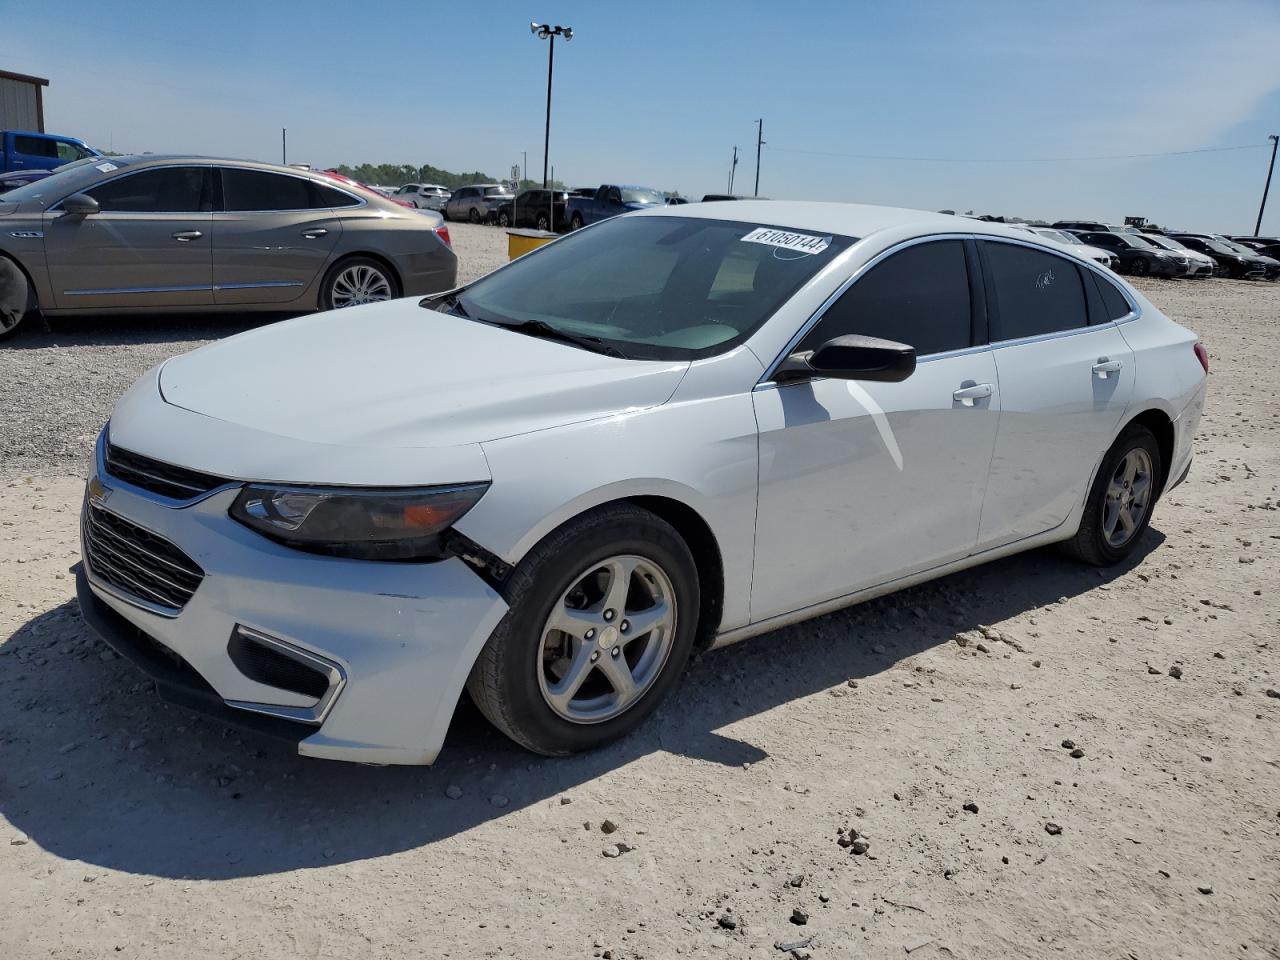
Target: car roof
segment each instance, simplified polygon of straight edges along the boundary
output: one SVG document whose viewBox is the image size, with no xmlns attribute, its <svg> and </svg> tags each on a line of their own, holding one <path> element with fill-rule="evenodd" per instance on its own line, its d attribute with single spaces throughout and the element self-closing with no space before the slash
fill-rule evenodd
<svg viewBox="0 0 1280 960">
<path fill-rule="evenodd" d="M 732 202 L 695 202 L 674 207 L 664 206 L 636 212 L 627 216 L 658 216 L 691 217 L 756 223 L 796 230 L 864 238 L 883 230 L 907 228 L 924 233 L 969 233 L 1028 240 L 1029 231 L 994 222 L 981 221 L 924 210 L 854 203 L 812 201 L 750 200 Z"/>
</svg>

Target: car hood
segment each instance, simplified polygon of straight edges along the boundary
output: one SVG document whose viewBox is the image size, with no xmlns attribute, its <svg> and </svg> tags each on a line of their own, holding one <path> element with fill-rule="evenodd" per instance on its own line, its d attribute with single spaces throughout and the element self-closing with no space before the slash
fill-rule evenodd
<svg viewBox="0 0 1280 960">
<path fill-rule="evenodd" d="M 669 399 L 688 367 L 688 362 L 624 360 L 498 328 L 420 307 L 416 300 L 405 299 L 323 313 L 268 326 L 218 342 L 169 361 L 160 372 L 159 389 L 167 404 L 266 433 L 314 443 L 375 447 L 441 447 L 480 442 L 661 405 Z"/>
</svg>

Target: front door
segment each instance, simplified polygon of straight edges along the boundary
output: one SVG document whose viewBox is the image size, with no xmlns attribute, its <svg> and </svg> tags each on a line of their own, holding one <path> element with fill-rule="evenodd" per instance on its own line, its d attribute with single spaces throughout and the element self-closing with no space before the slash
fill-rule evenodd
<svg viewBox="0 0 1280 960">
<path fill-rule="evenodd" d="M 211 171 L 206 165 L 156 167 L 122 175 L 85 191 L 99 203 L 100 213 L 85 216 L 65 214 L 56 203 L 46 217 L 45 246 L 48 270 L 58 309 L 92 309 L 114 307 L 192 307 L 212 305 L 211 212 L 214 198 Z"/>
<path fill-rule="evenodd" d="M 1113 318 L 1128 311 L 1128 303 L 1114 286 L 1101 298 L 1088 286 L 1111 281 L 1047 250 L 989 239 L 982 244 L 990 281 L 992 341 L 1000 387 L 1002 411 L 979 539 L 981 547 L 993 547 L 1045 532 L 1060 525 L 1085 496 L 1095 468 L 1115 435 L 1135 387 L 1135 358 Z M 1090 326 L 1089 300 L 1096 304 Z"/>
<path fill-rule="evenodd" d="M 246 168 L 220 168 L 223 199 L 222 210 L 213 217 L 213 277 L 215 302 L 222 304 L 286 304 L 299 298 L 317 279 L 326 266 L 343 229 L 334 209 L 335 205 L 358 206 L 361 200 L 305 177 Z"/>
<path fill-rule="evenodd" d="M 907 246 L 875 264 L 832 305 L 796 348 L 807 351 L 840 334 L 860 334 L 898 341 L 917 348 L 918 369 L 904 382 L 888 383 L 819 379 L 790 383 L 763 382 L 753 393 L 759 430 L 760 481 L 751 614 L 753 622 L 832 599 L 968 555 L 975 545 L 1000 408 L 995 363 L 971 303 L 968 259 L 977 255 L 960 239 L 945 239 Z"/>
</svg>

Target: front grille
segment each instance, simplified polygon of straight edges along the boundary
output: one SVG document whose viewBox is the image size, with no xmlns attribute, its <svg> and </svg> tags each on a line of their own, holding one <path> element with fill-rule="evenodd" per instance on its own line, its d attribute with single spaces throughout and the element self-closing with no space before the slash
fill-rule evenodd
<svg viewBox="0 0 1280 960">
<path fill-rule="evenodd" d="M 329 676 L 317 668 L 310 666 L 238 628 L 232 635 L 228 645 L 228 654 L 235 665 L 246 677 L 262 684 L 319 699 L 327 692 L 331 684 Z"/>
<path fill-rule="evenodd" d="M 176 500 L 188 500 L 225 484 L 226 479 L 175 466 L 137 454 L 108 443 L 105 455 L 105 466 L 109 474 L 128 483 L 164 497 Z"/>
<path fill-rule="evenodd" d="M 85 560 L 91 573 L 101 581 L 123 593 L 173 614 L 180 612 L 202 582 L 204 572 L 195 562 L 171 542 L 88 501 L 82 515 L 82 540 Z"/>
</svg>

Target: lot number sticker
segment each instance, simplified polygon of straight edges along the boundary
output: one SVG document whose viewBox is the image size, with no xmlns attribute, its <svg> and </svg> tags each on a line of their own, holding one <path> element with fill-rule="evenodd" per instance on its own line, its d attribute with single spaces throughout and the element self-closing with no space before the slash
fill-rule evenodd
<svg viewBox="0 0 1280 960">
<path fill-rule="evenodd" d="M 761 227 L 754 230 L 741 238 L 743 242 L 758 243 L 784 249 L 803 255 L 811 255 L 823 252 L 830 244 L 830 238 Z"/>
<path fill-rule="evenodd" d="M 96 169 L 104 173 L 111 172 L 119 168 L 116 164 L 107 161 L 95 165 Z"/>
</svg>

